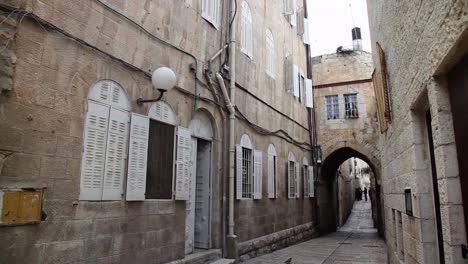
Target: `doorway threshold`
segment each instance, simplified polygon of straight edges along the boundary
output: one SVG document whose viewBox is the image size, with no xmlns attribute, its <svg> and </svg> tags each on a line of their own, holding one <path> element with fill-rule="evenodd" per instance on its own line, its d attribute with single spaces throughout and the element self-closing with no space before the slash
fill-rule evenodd
<svg viewBox="0 0 468 264">
<path fill-rule="evenodd" d="M 193 253 L 187 255 L 182 259 L 177 260 L 167 263 L 168 264 L 204 264 L 211 263 L 217 260 L 221 259 L 222 256 L 221 249 L 210 249 L 206 250 L 202 249 L 195 249 Z"/>
</svg>

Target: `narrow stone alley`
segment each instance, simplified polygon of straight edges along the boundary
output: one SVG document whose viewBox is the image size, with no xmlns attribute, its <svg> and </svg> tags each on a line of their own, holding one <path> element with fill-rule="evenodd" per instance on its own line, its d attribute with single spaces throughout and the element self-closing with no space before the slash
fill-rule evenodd
<svg viewBox="0 0 468 264">
<path fill-rule="evenodd" d="M 371 217 L 371 202 L 357 201 L 354 204 L 353 209 L 346 223 L 337 232 L 302 243 L 265 255 L 246 261 L 247 264 L 280 263 L 305 264 L 319 263 L 320 264 L 343 263 L 386 263 L 387 259 L 386 246 L 384 241 L 379 238 L 377 231 L 373 226 L 373 221 Z M 291 258 L 291 262 L 286 262 Z"/>
</svg>

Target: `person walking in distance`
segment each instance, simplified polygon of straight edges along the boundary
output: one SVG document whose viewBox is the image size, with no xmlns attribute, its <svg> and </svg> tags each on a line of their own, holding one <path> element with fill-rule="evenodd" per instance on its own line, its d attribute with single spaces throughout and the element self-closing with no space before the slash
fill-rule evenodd
<svg viewBox="0 0 468 264">
<path fill-rule="evenodd" d="M 367 197 L 368 192 L 366 187 L 364 187 L 364 191 L 363 191 L 365 199 L 366 202 L 368 199 L 368 195 Z"/>
</svg>

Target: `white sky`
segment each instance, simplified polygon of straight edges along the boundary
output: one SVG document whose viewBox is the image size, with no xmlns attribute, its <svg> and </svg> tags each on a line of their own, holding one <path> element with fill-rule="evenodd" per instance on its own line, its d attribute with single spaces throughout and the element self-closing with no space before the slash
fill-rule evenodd
<svg viewBox="0 0 468 264">
<path fill-rule="evenodd" d="M 316 56 L 324 54 L 335 53 L 337 47 L 342 46 L 345 48 L 352 48 L 352 40 L 351 29 L 355 26 L 360 27 L 363 41 L 363 50 L 370 52 L 371 50 L 370 37 L 368 21 L 366 0 L 308 0 L 308 13 L 310 28 L 311 50 L 311 55 Z"/>
</svg>

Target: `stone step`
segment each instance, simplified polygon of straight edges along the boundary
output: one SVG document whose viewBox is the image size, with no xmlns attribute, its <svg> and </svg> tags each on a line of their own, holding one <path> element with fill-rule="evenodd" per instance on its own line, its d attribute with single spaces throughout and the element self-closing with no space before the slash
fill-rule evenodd
<svg viewBox="0 0 468 264">
<path fill-rule="evenodd" d="M 185 256 L 185 258 L 167 263 L 168 264 L 204 264 L 213 263 L 213 261 L 218 261 L 221 257 L 221 250 L 219 249 L 213 249 L 211 250 L 204 250 L 196 252 L 193 253 Z"/>
<path fill-rule="evenodd" d="M 224 259 L 219 259 L 215 261 L 210 263 L 211 264 L 231 264 L 235 263 L 235 259 L 226 259 L 222 258 Z"/>
</svg>

